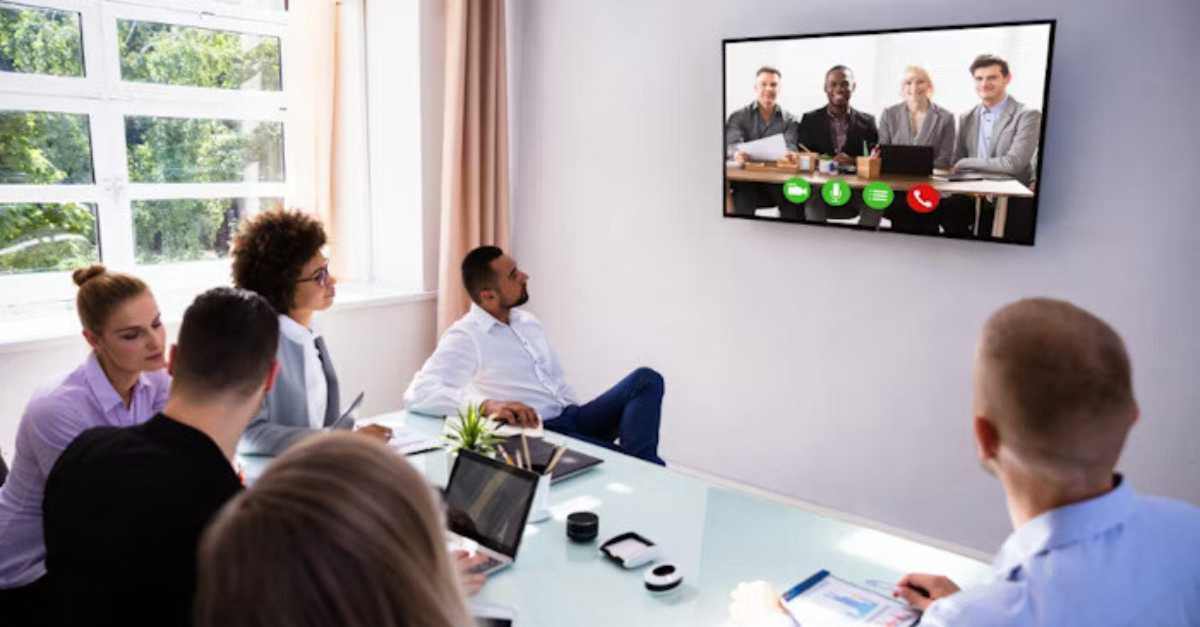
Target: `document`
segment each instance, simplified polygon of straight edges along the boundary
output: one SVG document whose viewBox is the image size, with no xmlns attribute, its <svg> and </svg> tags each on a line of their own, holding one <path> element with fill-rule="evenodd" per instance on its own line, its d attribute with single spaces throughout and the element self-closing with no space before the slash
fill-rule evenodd
<svg viewBox="0 0 1200 627">
<path fill-rule="evenodd" d="M 788 150 L 782 132 L 756 140 L 737 144 L 736 149 L 749 155 L 750 160 L 762 162 L 773 162 L 786 158 Z"/>
<path fill-rule="evenodd" d="M 783 605 L 794 620 L 802 627 L 813 625 L 847 627 L 862 625 L 883 625 L 891 627 L 911 627 L 919 619 L 920 613 L 903 602 L 830 575 L 828 571 L 822 570 L 785 593 L 782 598 Z"/>
<path fill-rule="evenodd" d="M 404 427 L 397 427 L 392 429 L 392 436 L 388 443 L 392 448 L 406 455 L 411 455 L 441 448 L 442 444 L 439 439 L 421 434 Z"/>
</svg>

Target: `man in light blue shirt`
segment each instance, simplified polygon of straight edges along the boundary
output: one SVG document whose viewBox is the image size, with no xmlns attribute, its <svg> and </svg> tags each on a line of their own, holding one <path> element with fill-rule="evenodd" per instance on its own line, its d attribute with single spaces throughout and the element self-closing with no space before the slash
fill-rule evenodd
<svg viewBox="0 0 1200 627">
<path fill-rule="evenodd" d="M 1121 338 L 1102 320 L 1067 302 L 1030 298 L 1004 307 L 987 321 L 975 359 L 974 429 L 981 462 L 1003 485 L 1014 530 L 994 560 L 994 580 L 963 591 L 946 577 L 913 573 L 901 579 L 894 594 L 924 611 L 921 626 L 1043 625 L 1048 627 L 1150 625 L 1162 627 L 1200 624 L 1200 508 L 1181 502 L 1139 494 L 1114 469 L 1129 430 L 1139 417 L 1132 389 L 1130 362 Z"/>
</svg>

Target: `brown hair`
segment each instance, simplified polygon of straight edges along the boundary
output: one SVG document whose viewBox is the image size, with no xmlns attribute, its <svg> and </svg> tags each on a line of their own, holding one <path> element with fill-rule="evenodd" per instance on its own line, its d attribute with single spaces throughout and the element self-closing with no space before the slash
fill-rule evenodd
<svg viewBox="0 0 1200 627">
<path fill-rule="evenodd" d="M 976 57 L 970 66 L 969 72 L 973 76 L 975 71 L 978 69 L 995 65 L 999 66 L 1003 76 L 1009 76 L 1009 66 L 1005 60 L 997 56 L 989 54 L 983 54 Z"/>
<path fill-rule="evenodd" d="M 304 212 L 279 208 L 263 212 L 245 222 L 240 229 L 233 244 L 232 278 L 236 286 L 256 292 L 265 297 L 278 313 L 285 314 L 293 307 L 297 280 L 303 267 L 326 243 L 326 234 L 319 220 Z"/>
<path fill-rule="evenodd" d="M 79 268 L 72 273 L 73 282 L 79 287 L 76 297 L 76 308 L 80 321 L 84 328 L 98 334 L 102 333 L 105 324 L 114 311 L 125 302 L 148 291 L 148 286 L 141 280 L 125 273 L 109 272 L 102 263 Z"/>
<path fill-rule="evenodd" d="M 313 436 L 280 456 L 251 488 L 227 503 L 203 535 L 200 547 L 195 623 L 199 627 L 263 627 L 279 625 L 298 627 L 340 625 L 462 627 L 472 624 L 446 546 L 442 520 L 431 489 L 406 460 L 381 443 L 353 433 L 332 433 Z"/>
<path fill-rule="evenodd" d="M 1033 460 L 1060 465 L 1112 468 L 1117 459 L 1137 408 L 1133 392 L 1130 361 L 1121 337 L 1102 319 L 1068 302 L 1044 298 L 1035 298 L 1018 301 L 999 310 L 985 324 L 979 352 L 984 409 L 1005 441 L 1012 442 L 1014 450 Z"/>
<path fill-rule="evenodd" d="M 770 73 L 776 75 L 777 77 L 782 78 L 782 74 L 777 68 L 770 66 L 766 66 L 764 65 L 757 70 L 755 76 L 756 77 L 764 73 Z"/>
</svg>

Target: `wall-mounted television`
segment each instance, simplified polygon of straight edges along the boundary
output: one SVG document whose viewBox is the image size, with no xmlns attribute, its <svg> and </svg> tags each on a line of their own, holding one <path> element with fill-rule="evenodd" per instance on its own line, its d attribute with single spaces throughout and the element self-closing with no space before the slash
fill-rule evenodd
<svg viewBox="0 0 1200 627">
<path fill-rule="evenodd" d="M 723 215 L 727 217 L 1029 245 L 1035 241 L 1050 73 L 1055 20 L 731 39 L 723 40 Z"/>
</svg>

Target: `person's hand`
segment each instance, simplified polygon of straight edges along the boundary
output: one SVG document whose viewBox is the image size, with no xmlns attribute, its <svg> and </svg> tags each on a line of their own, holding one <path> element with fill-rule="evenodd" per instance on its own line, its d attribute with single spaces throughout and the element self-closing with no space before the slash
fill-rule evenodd
<svg viewBox="0 0 1200 627">
<path fill-rule="evenodd" d="M 749 160 L 749 156 L 746 152 L 738 150 L 734 153 L 733 157 L 735 162 L 741 165 L 743 165 Z"/>
<path fill-rule="evenodd" d="M 892 596 L 901 598 L 917 609 L 924 611 L 935 601 L 958 592 L 961 588 L 945 576 L 919 573 L 910 573 L 901 578 Z"/>
<path fill-rule="evenodd" d="M 497 401 L 487 400 L 482 403 L 480 409 L 482 414 L 495 420 L 521 427 L 536 427 L 539 423 L 538 415 L 532 407 L 516 401 Z"/>
<path fill-rule="evenodd" d="M 839 153 L 833 158 L 835 162 L 841 165 L 846 165 L 854 163 L 854 158 L 843 152 L 844 153 Z"/>
<path fill-rule="evenodd" d="M 762 625 L 778 615 L 782 619 L 786 614 L 780 602 L 779 596 L 768 582 L 761 581 L 739 583 L 735 589 L 730 593 L 731 602 L 729 607 L 730 619 L 735 625 Z"/>
<path fill-rule="evenodd" d="M 473 573 L 469 570 L 482 563 L 488 558 L 479 552 L 473 555 L 464 550 L 455 550 L 450 553 L 464 591 L 467 596 L 473 596 L 478 593 L 486 581 L 486 575 L 478 573 Z"/>
<path fill-rule="evenodd" d="M 785 156 L 784 160 L 791 164 L 795 164 L 799 162 L 799 153 L 794 151 L 788 151 Z"/>
<path fill-rule="evenodd" d="M 382 425 L 374 424 L 370 424 L 356 429 L 355 432 L 386 442 L 390 440 L 392 436 L 392 430 Z"/>
</svg>

